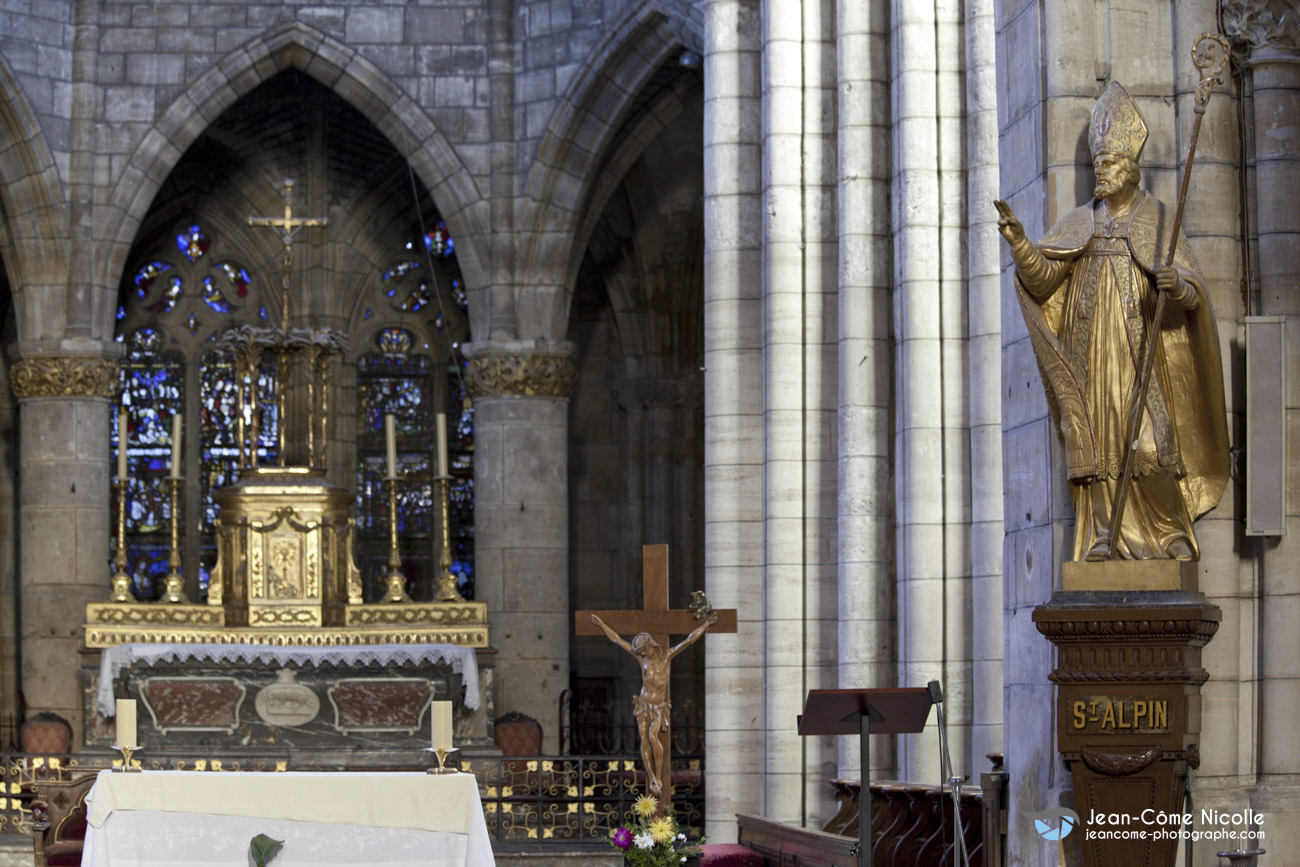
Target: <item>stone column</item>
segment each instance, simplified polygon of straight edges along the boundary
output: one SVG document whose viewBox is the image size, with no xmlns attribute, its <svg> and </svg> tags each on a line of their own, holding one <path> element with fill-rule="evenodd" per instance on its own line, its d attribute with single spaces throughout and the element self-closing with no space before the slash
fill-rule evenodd
<svg viewBox="0 0 1300 867">
<path fill-rule="evenodd" d="M 836 491 L 836 417 L 838 316 L 835 187 L 836 146 L 832 121 L 835 97 L 833 3 L 769 0 L 764 5 L 763 159 L 764 539 L 766 752 L 765 816 L 817 827 L 831 817 L 834 809 L 827 777 L 839 746 L 832 737 L 800 737 L 796 718 L 809 688 L 833 688 L 838 606 L 835 555 Z"/>
<path fill-rule="evenodd" d="M 710 0 L 705 9 L 704 186 L 705 253 L 704 314 L 704 433 L 706 590 L 714 606 L 738 610 L 739 632 L 733 640 L 708 642 L 705 660 L 708 784 L 706 796 L 707 836 L 716 843 L 736 840 L 736 812 L 762 814 L 763 705 L 762 634 L 764 603 L 762 580 L 762 397 L 761 296 L 760 53 L 761 21 L 759 0 Z"/>
<path fill-rule="evenodd" d="M 569 344 L 541 346 L 533 340 L 468 347 L 467 383 L 475 408 L 475 521 L 476 597 L 488 605 L 493 644 L 500 652 L 496 669 L 498 712 L 517 711 L 537 719 L 543 726 L 543 754 L 558 751 L 557 703 L 560 692 L 568 687 L 570 630 L 568 547 L 568 400 L 576 385 L 577 371 Z"/>
<path fill-rule="evenodd" d="M 10 388 L 19 404 L 18 449 L 18 485 L 20 552 L 22 684 L 29 714 L 44 711 L 55 712 L 72 723 L 75 744 L 83 738 L 78 650 L 81 646 L 86 603 L 106 600 L 109 593 L 110 522 L 109 457 L 109 405 L 119 393 L 117 360 L 104 357 L 102 344 L 94 343 L 84 355 L 39 355 L 20 345 L 10 369 Z"/>
<path fill-rule="evenodd" d="M 19 595 L 16 557 L 16 481 L 17 465 L 15 426 L 16 417 L 8 391 L 7 360 L 0 357 L 0 387 L 5 393 L 0 399 L 0 724 L 18 724 L 19 696 L 20 690 L 18 616 Z"/>
<path fill-rule="evenodd" d="M 944 630 L 946 622 L 947 590 L 944 391 L 944 314 L 949 311 L 942 268 L 940 143 L 937 32 L 941 29 L 935 4 L 894 0 L 891 19 L 897 53 L 893 60 L 895 81 L 894 142 L 895 319 L 897 386 L 896 434 L 897 508 L 898 677 L 900 685 L 922 686 L 931 679 L 944 679 Z M 906 780 L 940 780 L 938 752 L 932 733 L 899 737 L 899 774 Z M 949 683 L 945 695 L 960 700 Z"/>
<path fill-rule="evenodd" d="M 1255 240 L 1255 279 L 1247 312 L 1285 317 L 1287 355 L 1284 363 L 1287 392 L 1285 397 L 1289 458 L 1284 469 L 1289 495 L 1286 508 L 1287 536 L 1253 540 L 1260 552 L 1259 695 L 1258 785 L 1251 793 L 1251 806 L 1263 813 L 1261 824 L 1268 833 L 1260 848 L 1268 849 L 1275 863 L 1283 863 L 1300 843 L 1296 780 L 1300 770 L 1300 745 L 1294 736 L 1295 709 L 1300 691 L 1300 660 L 1293 637 L 1300 633 L 1300 596 L 1297 592 L 1300 555 L 1300 462 L 1296 457 L 1300 442 L 1300 329 L 1300 208 L 1300 59 L 1300 22 L 1285 3 L 1242 0 L 1224 4 L 1225 30 L 1244 54 L 1252 103 L 1247 122 L 1254 173 L 1255 208 L 1248 210 Z"/>
<path fill-rule="evenodd" d="M 894 543 L 893 490 L 890 441 L 892 404 L 891 274 L 889 122 L 889 38 L 887 10 L 874 3 L 838 3 L 837 8 L 838 119 L 839 311 L 839 507 L 838 511 L 839 625 L 839 688 L 889 687 L 895 683 L 893 580 Z M 875 779 L 895 778 L 892 737 L 876 736 L 871 747 Z M 840 775 L 855 778 L 861 773 L 858 738 L 839 737 Z"/>
<path fill-rule="evenodd" d="M 965 5 L 966 83 L 966 178 L 968 307 L 967 346 L 969 384 L 970 535 L 971 606 L 969 628 L 971 651 L 971 764 L 963 770 L 978 779 L 988 753 L 1003 751 L 1002 711 L 1003 675 L 1002 632 L 1004 526 L 1001 424 L 1001 289 L 997 214 L 990 202 L 1000 197 L 993 0 L 967 0 Z"/>
</svg>

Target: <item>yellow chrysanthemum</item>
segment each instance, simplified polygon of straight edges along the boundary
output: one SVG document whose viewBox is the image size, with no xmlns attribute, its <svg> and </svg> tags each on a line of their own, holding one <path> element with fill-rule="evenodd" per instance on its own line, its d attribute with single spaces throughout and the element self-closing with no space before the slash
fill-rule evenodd
<svg viewBox="0 0 1300 867">
<path fill-rule="evenodd" d="M 666 843 L 672 840 L 676 833 L 676 829 L 675 824 L 672 819 L 665 816 L 661 816 L 650 823 L 648 827 L 648 831 L 655 843 L 659 844 Z"/>
<path fill-rule="evenodd" d="M 635 800 L 632 809 L 640 818 L 648 818 L 654 815 L 657 810 L 658 806 L 657 800 L 652 796 L 648 795 L 642 795 Z"/>
</svg>

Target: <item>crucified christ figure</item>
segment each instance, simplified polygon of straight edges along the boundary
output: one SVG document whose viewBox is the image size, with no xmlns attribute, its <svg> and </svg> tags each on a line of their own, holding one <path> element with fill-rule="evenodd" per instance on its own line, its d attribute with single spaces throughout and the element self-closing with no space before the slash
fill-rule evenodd
<svg viewBox="0 0 1300 867">
<path fill-rule="evenodd" d="M 649 792 L 656 797 L 661 796 L 664 782 L 670 775 L 669 754 L 660 736 L 669 730 L 671 705 L 667 699 L 671 660 L 700 638 L 718 618 L 717 612 L 710 612 L 706 619 L 683 640 L 666 652 L 647 632 L 638 633 L 629 644 L 608 626 L 596 614 L 591 614 L 591 622 L 598 626 L 610 640 L 635 657 L 642 671 L 642 687 L 639 695 L 634 698 L 634 712 L 640 738 L 640 752 L 646 772 Z"/>
</svg>

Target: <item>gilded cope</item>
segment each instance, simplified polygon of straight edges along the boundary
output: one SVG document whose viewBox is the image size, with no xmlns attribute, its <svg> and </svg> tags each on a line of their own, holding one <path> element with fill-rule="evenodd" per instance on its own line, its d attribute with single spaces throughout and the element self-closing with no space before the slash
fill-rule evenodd
<svg viewBox="0 0 1300 867">
<path fill-rule="evenodd" d="M 1173 229 L 1173 210 L 1140 188 L 1138 161 L 1148 130 L 1137 106 L 1121 85 L 1111 82 L 1095 106 L 1088 133 L 1096 177 L 1094 199 L 1064 216 L 1034 245 L 1006 202 L 997 202 L 1000 231 L 1009 244 L 1016 267 L 1016 291 L 1064 450 L 1076 516 L 1074 560 L 1105 559 L 1113 531 L 1118 558 L 1199 560 L 1193 521 L 1218 504 L 1228 477 L 1228 444 L 1221 364 L 1215 319 L 1202 277 L 1180 232 L 1172 266 L 1165 267 Z M 1121 528 L 1110 527 L 1124 459 L 1126 427 L 1148 341 L 1154 341 L 1155 363 L 1136 438 L 1133 476 Z M 1158 289 L 1169 292 L 1162 323 L 1152 329 Z"/>
</svg>

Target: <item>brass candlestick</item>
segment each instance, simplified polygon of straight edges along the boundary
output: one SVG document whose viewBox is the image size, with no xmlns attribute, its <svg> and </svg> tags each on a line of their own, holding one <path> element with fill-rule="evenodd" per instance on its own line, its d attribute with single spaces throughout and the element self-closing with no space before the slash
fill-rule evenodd
<svg viewBox="0 0 1300 867">
<path fill-rule="evenodd" d="M 128 563 L 125 542 L 125 529 L 127 497 L 126 479 L 118 478 L 113 481 L 117 489 L 118 509 L 117 534 L 117 547 L 114 559 L 115 571 L 111 578 L 112 588 L 109 601 L 119 603 L 132 602 L 133 598 L 130 590 L 131 580 L 126 571 Z"/>
<path fill-rule="evenodd" d="M 456 751 L 455 748 L 451 749 L 446 749 L 429 747 L 424 750 L 433 753 L 436 758 L 438 763 L 437 767 L 431 767 L 427 769 L 426 773 L 431 774 L 453 774 L 460 773 L 459 769 L 454 767 L 447 767 L 446 760 L 451 753 Z"/>
<path fill-rule="evenodd" d="M 139 746 L 129 747 L 131 746 L 113 745 L 113 749 L 117 750 L 122 753 L 123 759 L 121 767 L 112 769 L 115 771 L 127 773 L 136 773 L 141 772 L 141 768 L 131 766 L 131 755 L 142 750 Z"/>
<path fill-rule="evenodd" d="M 186 604 L 188 600 L 183 588 L 183 579 L 179 571 L 181 560 L 179 550 L 179 484 L 183 479 L 178 476 L 167 476 L 170 489 L 171 517 L 171 547 L 169 555 L 169 571 L 165 578 L 163 601 L 173 604 Z"/>
<path fill-rule="evenodd" d="M 390 571 L 387 577 L 387 592 L 383 598 L 383 602 L 396 603 L 410 602 L 412 598 L 405 592 L 405 577 L 401 570 L 401 562 L 398 546 L 397 501 L 397 476 L 389 476 L 386 480 L 389 484 L 390 553 L 388 562 Z"/>
<path fill-rule="evenodd" d="M 442 602 L 462 602 L 466 601 L 458 589 L 456 577 L 450 571 L 452 558 L 451 557 L 449 531 L 449 489 L 451 480 L 451 476 L 440 476 L 435 480 L 439 483 L 441 504 L 441 533 L 439 557 L 439 568 L 435 601 Z"/>
</svg>

